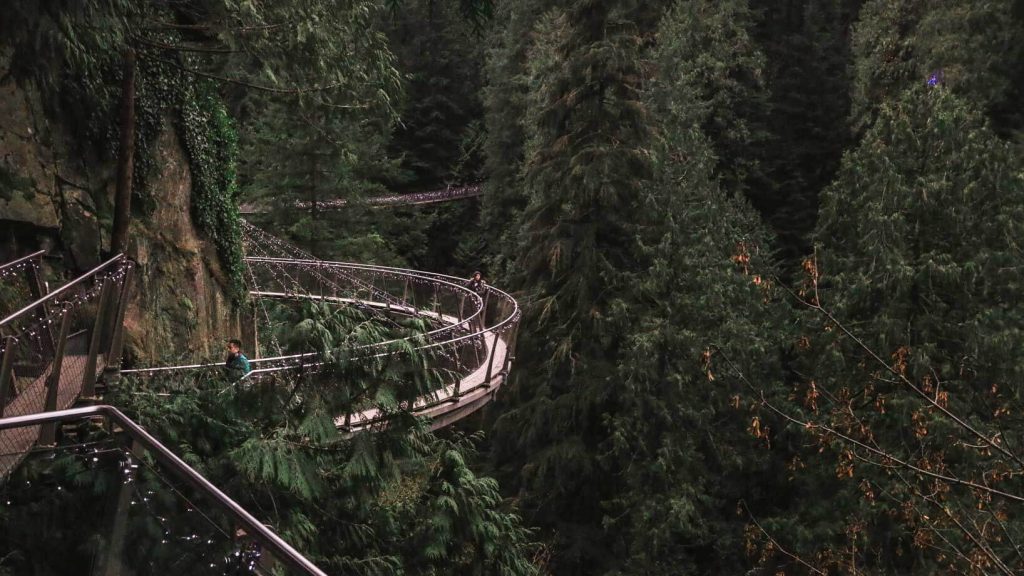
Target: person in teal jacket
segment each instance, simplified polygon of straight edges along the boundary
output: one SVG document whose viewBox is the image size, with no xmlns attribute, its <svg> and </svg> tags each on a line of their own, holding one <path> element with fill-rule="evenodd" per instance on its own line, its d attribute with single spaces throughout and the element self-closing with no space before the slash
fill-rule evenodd
<svg viewBox="0 0 1024 576">
<path fill-rule="evenodd" d="M 237 339 L 232 339 L 228 341 L 228 355 L 225 364 L 226 368 L 230 374 L 239 377 L 246 375 L 251 371 L 250 363 L 247 357 L 241 351 L 241 341 Z"/>
</svg>

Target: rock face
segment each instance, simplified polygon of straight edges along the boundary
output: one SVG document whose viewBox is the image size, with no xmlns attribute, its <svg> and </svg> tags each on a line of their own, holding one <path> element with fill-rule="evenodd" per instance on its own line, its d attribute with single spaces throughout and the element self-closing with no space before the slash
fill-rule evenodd
<svg viewBox="0 0 1024 576">
<path fill-rule="evenodd" d="M 126 315 L 126 325 L 129 334 L 128 345 L 140 360 L 179 360 L 190 361 L 220 356 L 224 340 L 239 335 L 238 315 L 225 295 L 226 279 L 220 268 L 214 248 L 200 237 L 191 219 L 191 175 L 185 154 L 171 122 L 167 122 L 156 146 L 156 162 L 159 172 L 150 179 L 151 194 L 158 199 L 154 212 L 143 221 L 134 219 L 130 232 L 129 255 L 138 263 L 136 291 Z"/>
<path fill-rule="evenodd" d="M 48 118 L 33 87 L 19 83 L 8 72 L 11 55 L 0 50 L 0 252 L 0 262 L 40 248 L 49 248 L 53 276 L 59 276 L 62 268 L 70 275 L 89 269 L 101 261 L 101 255 L 108 246 L 114 177 L 114 161 L 100 161 L 67 135 L 59 118 Z M 180 360 L 191 361 L 220 356 L 223 340 L 239 334 L 238 314 L 225 296 L 226 281 L 213 248 L 201 236 L 191 221 L 191 172 L 173 123 L 168 119 L 155 147 L 156 173 L 148 178 L 151 196 L 158 201 L 152 214 L 133 216 L 128 254 L 138 263 L 132 297 L 126 316 L 126 359 L 140 366 Z"/>
</svg>

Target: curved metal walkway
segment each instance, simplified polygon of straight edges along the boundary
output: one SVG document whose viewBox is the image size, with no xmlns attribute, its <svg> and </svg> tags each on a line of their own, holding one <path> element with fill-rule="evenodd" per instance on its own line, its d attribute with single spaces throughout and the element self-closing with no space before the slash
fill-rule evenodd
<svg viewBox="0 0 1024 576">
<path fill-rule="evenodd" d="M 383 322 L 393 321 L 396 316 L 421 318 L 430 324 L 431 329 L 409 345 L 414 349 L 440 357 L 448 370 L 457 374 L 458 378 L 431 394 L 418 399 L 410 409 L 415 415 L 429 418 L 431 429 L 444 427 L 476 411 L 490 401 L 504 382 L 514 360 L 515 338 L 521 314 L 518 304 L 510 295 L 490 285 L 481 295 L 465 286 L 465 280 L 446 275 L 399 268 L 317 260 L 246 223 L 247 251 L 251 255 L 245 258 L 251 296 L 258 304 L 267 300 L 313 301 L 356 306 Z M 251 359 L 252 370 L 248 378 L 262 378 L 283 373 L 318 370 L 321 364 L 316 353 L 302 353 Z M 386 419 L 377 408 L 370 408 L 339 416 L 336 422 L 339 429 L 354 432 L 386 424 Z M 218 363 L 122 370 L 123 374 L 141 376 L 202 370 L 220 370 L 223 365 Z M 378 358 L 399 353 L 398 339 L 353 347 L 354 358 Z"/>
</svg>

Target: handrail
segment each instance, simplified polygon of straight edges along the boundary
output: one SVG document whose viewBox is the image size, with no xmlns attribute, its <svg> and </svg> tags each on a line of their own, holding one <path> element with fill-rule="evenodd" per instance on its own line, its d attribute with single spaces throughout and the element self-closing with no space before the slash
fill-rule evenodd
<svg viewBox="0 0 1024 576">
<path fill-rule="evenodd" d="M 387 194 L 369 197 L 361 200 L 369 206 L 398 206 L 434 203 L 465 199 L 482 196 L 484 192 L 482 184 L 477 183 L 453 187 L 449 186 L 445 188 L 423 192 Z M 349 204 L 349 200 L 343 199 L 316 202 L 317 208 L 328 210 L 343 208 Z M 250 204 L 240 206 L 240 214 L 251 214 L 270 211 L 269 207 Z M 298 209 L 308 209 L 313 205 L 307 201 L 294 202 L 293 206 Z"/>
<path fill-rule="evenodd" d="M 473 312 L 455 323 L 431 330 L 423 334 L 423 338 L 433 338 L 450 332 L 454 334 L 461 328 L 468 328 L 483 311 L 483 300 L 480 295 L 461 284 L 463 280 L 455 277 L 447 276 L 407 269 L 349 264 L 301 259 L 283 259 L 251 257 L 245 261 L 289 264 L 310 265 L 319 268 L 350 268 L 390 274 L 400 277 L 433 282 L 453 293 L 461 294 L 474 303 Z M 223 363 L 202 363 L 189 365 L 122 369 L 121 374 L 153 374 L 164 372 L 212 369 L 223 366 Z M 254 369 L 259 365 L 313 358 L 318 354 L 314 352 L 301 353 L 254 359 L 250 360 Z M 285 293 L 258 291 L 249 291 L 250 295 L 255 297 L 336 300 L 343 299 L 323 296 L 315 296 L 297 293 Z M 417 348 L 427 349 L 453 342 L 459 342 L 480 335 L 492 332 L 494 328 L 504 326 L 507 322 L 501 322 L 498 326 L 476 332 L 460 338 L 435 342 Z M 398 338 L 356 346 L 354 350 L 372 350 L 384 348 L 404 339 Z M 355 302 L 372 306 L 376 305 L 397 312 L 407 311 L 420 312 L 412 307 L 391 306 L 373 301 L 360 300 Z M 510 318 L 516 315 L 519 306 L 510 296 L 499 290 L 493 289 L 515 305 Z M 426 312 L 427 316 L 436 313 Z"/>
<path fill-rule="evenodd" d="M 289 258 L 247 257 L 245 261 L 316 265 L 320 268 L 345 268 L 416 277 L 445 284 L 455 292 L 465 292 L 474 299 L 480 299 L 479 295 L 460 284 L 464 279 L 444 274 L 392 267 L 351 263 Z M 507 293 L 489 284 L 485 287 L 489 293 L 511 304 L 511 310 L 496 324 L 452 338 L 416 346 L 416 350 L 425 350 L 470 341 L 489 334 L 500 333 L 520 319 L 521 312 L 518 302 Z M 267 365 L 299 361 L 318 356 L 315 352 L 298 353 L 250 360 L 254 370 L 261 373 L 295 369 L 299 367 L 310 368 L 320 364 L 316 362 L 261 368 Z M 178 366 L 152 367 L 122 370 L 122 374 L 149 374 L 217 368 L 223 363 L 209 363 Z M 283 297 L 314 300 L 330 300 L 332 297 L 294 293 L 274 293 L 254 291 L 250 294 L 265 297 Z M 428 337 L 432 334 L 449 331 L 463 325 L 472 325 L 469 321 L 479 314 L 480 310 L 458 323 L 434 330 L 424 335 Z M 378 350 L 400 340 L 396 339 L 357 346 L 354 350 Z M 379 353 L 369 357 L 380 357 Z M 364 300 L 365 304 L 375 304 Z"/>
<path fill-rule="evenodd" d="M 159 463 L 230 511 L 233 517 L 246 528 L 247 533 L 256 536 L 265 548 L 269 549 L 275 558 L 307 574 L 318 576 L 328 576 L 324 572 L 190 466 L 137 423 L 112 406 L 106 405 L 93 406 L 0 419 L 0 430 L 83 418 L 91 416 L 102 416 L 113 420 L 143 447 L 153 453 Z"/>
<path fill-rule="evenodd" d="M 81 275 L 39 299 L 31 303 L 0 321 L 0 326 L 5 325 L 26 313 L 54 299 L 68 291 L 75 286 L 89 278 L 94 276 L 105 269 L 125 259 L 124 254 L 117 254 L 117 255 L 87 272 Z"/>
<path fill-rule="evenodd" d="M 317 264 L 321 267 L 326 268 L 337 267 L 385 273 L 414 275 L 429 279 L 438 280 L 450 285 L 460 282 L 465 282 L 466 279 L 445 274 L 401 268 L 345 262 L 326 261 L 305 259 L 287 258 L 253 257 L 246 257 L 245 261 L 290 263 L 301 264 Z M 490 293 L 512 304 L 512 309 L 505 320 L 489 328 L 483 329 L 476 333 L 465 336 L 471 337 L 490 332 L 505 325 L 520 316 L 520 308 L 518 302 L 508 293 L 488 283 L 485 289 Z M 465 287 L 459 284 L 459 288 Z"/>
<path fill-rule="evenodd" d="M 46 253 L 46 250 L 40 250 L 22 257 L 10 262 L 0 265 L 0 274 L 6 270 L 17 266 L 26 261 L 41 257 L 42 255 Z"/>
</svg>

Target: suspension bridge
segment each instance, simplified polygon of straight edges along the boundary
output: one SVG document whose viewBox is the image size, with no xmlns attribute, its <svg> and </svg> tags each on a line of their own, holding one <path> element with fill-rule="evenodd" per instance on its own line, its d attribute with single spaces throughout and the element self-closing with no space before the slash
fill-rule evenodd
<svg viewBox="0 0 1024 576">
<path fill-rule="evenodd" d="M 88 418 L 106 419 L 110 430 L 129 436 L 131 444 L 117 452 L 126 454 L 126 475 L 142 461 L 136 451 L 145 451 L 175 477 L 199 491 L 267 551 L 267 556 L 301 574 L 325 574 L 126 416 L 109 406 L 71 408 L 78 403 L 95 404 L 105 388 L 124 376 L 182 378 L 224 369 L 222 363 L 213 363 L 121 369 L 125 312 L 130 296 L 134 265 L 125 255 L 117 255 L 93 269 L 49 291 L 41 277 L 42 250 L 0 266 L 0 286 L 26 304 L 15 310 L 0 310 L 6 316 L 0 322 L 0 489 L 25 458 L 34 452 L 48 453 L 56 448 L 59 427 Z M 246 282 L 256 312 L 247 348 L 255 353 L 243 383 L 300 378 L 313 374 L 330 378 L 327 362 L 313 351 L 285 353 L 274 335 L 270 305 L 309 302 L 355 308 L 382 326 L 402 327 L 402 319 L 418 319 L 427 329 L 421 333 L 352 346 L 347 351 L 351 362 L 379 360 L 414 350 L 428 359 L 445 379 L 440 385 L 401 407 L 428 422 L 431 429 L 439 429 L 478 411 L 495 397 L 512 367 L 521 312 L 515 298 L 490 284 L 478 292 L 468 288 L 465 279 L 435 273 L 374 265 L 323 261 L 249 224 L 243 222 Z M 363 404 L 337 415 L 335 422 L 340 434 L 351 435 L 386 427 L 390 414 L 385 407 Z M 480 191 L 462 191 L 441 200 L 434 196 L 423 198 L 423 203 L 470 197 Z M 261 325 L 268 337 L 261 343 Z"/>
<path fill-rule="evenodd" d="M 374 207 L 388 207 L 422 205 L 454 201 L 477 197 L 485 194 L 482 184 L 470 184 L 459 186 L 450 186 L 443 188 L 424 192 L 401 194 L 389 194 L 370 197 L 363 200 L 366 205 Z M 343 209 L 350 205 L 349 201 L 341 199 L 318 202 L 314 203 L 317 210 L 336 210 Z M 240 213 L 244 215 L 263 213 L 271 211 L 275 208 L 264 204 L 244 204 L 240 206 Z M 293 207 L 302 210 L 307 210 L 315 207 L 313 202 L 296 202 Z"/>
</svg>

